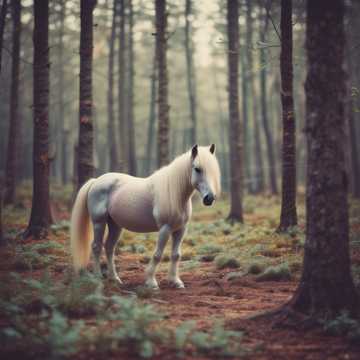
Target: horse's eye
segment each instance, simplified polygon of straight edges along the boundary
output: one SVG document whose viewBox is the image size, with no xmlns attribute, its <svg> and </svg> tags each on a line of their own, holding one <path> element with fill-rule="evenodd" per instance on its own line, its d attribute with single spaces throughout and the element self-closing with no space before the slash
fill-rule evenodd
<svg viewBox="0 0 360 360">
<path fill-rule="evenodd" d="M 201 168 L 197 167 L 194 168 L 197 173 L 201 173 Z"/>
</svg>

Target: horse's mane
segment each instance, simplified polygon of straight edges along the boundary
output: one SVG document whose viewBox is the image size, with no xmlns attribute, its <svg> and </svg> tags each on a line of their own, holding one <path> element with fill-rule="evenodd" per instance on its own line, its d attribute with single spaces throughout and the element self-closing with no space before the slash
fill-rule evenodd
<svg viewBox="0 0 360 360">
<path fill-rule="evenodd" d="M 161 168 L 150 176 L 153 185 L 154 193 L 154 199 L 158 209 L 160 219 L 176 216 L 184 212 L 184 199 L 191 196 L 193 191 L 191 184 L 191 175 L 192 169 L 191 152 L 189 151 L 177 157 L 168 165 Z M 216 159 L 210 152 L 208 147 L 198 147 L 198 154 L 194 161 L 204 168 L 204 171 L 213 175 L 208 179 L 213 182 L 213 186 L 215 193 L 220 194 L 220 172 L 218 163 Z"/>
<path fill-rule="evenodd" d="M 160 219 L 165 217 L 166 218 L 174 216 L 183 212 L 184 208 L 181 208 L 184 197 L 192 194 L 187 194 L 187 192 L 191 191 L 191 160 L 190 153 L 188 152 L 177 157 L 168 165 L 161 168 L 149 177 L 152 181 L 154 189 L 154 199 L 158 209 Z"/>
</svg>

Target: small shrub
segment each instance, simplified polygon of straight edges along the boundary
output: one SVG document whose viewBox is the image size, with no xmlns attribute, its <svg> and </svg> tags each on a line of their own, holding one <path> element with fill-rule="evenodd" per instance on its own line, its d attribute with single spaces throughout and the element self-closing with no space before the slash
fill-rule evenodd
<svg viewBox="0 0 360 360">
<path fill-rule="evenodd" d="M 205 254 L 207 255 L 203 255 L 200 257 L 200 261 L 205 262 L 210 262 L 214 261 L 214 260 L 216 256 L 215 254 Z"/>
<path fill-rule="evenodd" d="M 15 258 L 13 264 L 14 268 L 20 271 L 25 270 L 33 270 L 45 268 L 51 264 L 54 260 L 54 256 L 40 253 L 35 249 L 31 248 L 19 247 L 16 250 Z"/>
<path fill-rule="evenodd" d="M 194 329 L 196 325 L 196 322 L 192 320 L 188 321 L 185 321 L 175 328 L 174 333 L 174 341 L 175 349 L 181 353 L 182 354 L 184 349 L 185 349 L 186 344 L 189 340 L 191 333 Z"/>
<path fill-rule="evenodd" d="M 250 274 L 257 275 L 263 272 L 265 268 L 265 264 L 263 262 L 258 261 L 250 263 L 247 269 L 248 273 Z"/>
<path fill-rule="evenodd" d="M 198 254 L 203 255 L 216 254 L 222 252 L 223 250 L 222 246 L 214 244 L 204 244 L 198 248 Z"/>
<path fill-rule="evenodd" d="M 112 310 L 108 315 L 109 320 L 121 320 L 121 326 L 110 332 L 102 335 L 99 340 L 103 342 L 109 342 L 116 347 L 126 346 L 128 348 L 133 348 L 136 355 L 146 358 L 153 356 L 154 350 L 154 343 L 161 338 L 161 333 L 153 326 L 164 317 L 154 308 L 150 305 L 142 305 L 137 303 L 136 300 L 123 298 L 114 295 L 111 299 L 113 305 Z"/>
<path fill-rule="evenodd" d="M 195 348 L 198 353 L 206 354 L 207 356 L 211 355 L 215 357 L 224 356 L 235 356 L 240 355 L 244 353 L 244 349 L 242 348 L 240 340 L 242 336 L 242 332 L 232 331 L 226 330 L 220 322 L 215 324 L 212 332 L 208 333 L 201 331 L 196 331 L 192 333 L 189 340 Z"/>
<path fill-rule="evenodd" d="M 350 341 L 359 343 L 360 339 L 360 322 L 357 320 L 350 317 L 348 312 L 344 311 L 339 316 L 332 320 L 326 321 L 323 323 L 324 331 L 331 335 L 342 336 L 346 336 Z"/>
<path fill-rule="evenodd" d="M 62 296 L 59 297 L 57 306 L 64 312 L 70 315 L 77 316 L 83 316 L 95 314 L 105 306 L 105 297 L 103 294 L 103 283 L 94 275 L 89 273 L 85 273 L 80 276 L 73 279 L 64 292 Z"/>
<path fill-rule="evenodd" d="M 235 258 L 230 256 L 224 255 L 220 255 L 215 258 L 215 264 L 217 268 L 217 269 L 234 268 L 239 268 L 240 266 L 240 265 L 239 261 Z"/>
<path fill-rule="evenodd" d="M 287 281 L 291 279 L 291 274 L 290 269 L 287 263 L 286 263 L 275 266 L 271 266 L 266 269 L 263 273 L 257 276 L 257 281 Z"/>
<path fill-rule="evenodd" d="M 0 330 L 0 342 L 2 345 L 2 352 L 14 355 L 14 353 L 21 357 L 30 358 L 39 358 L 56 359 L 71 355 L 77 352 L 80 339 L 80 333 L 83 327 L 83 322 L 79 321 L 70 324 L 66 318 L 59 312 L 54 309 L 49 312 L 43 310 L 40 315 L 33 319 L 33 317 L 26 318 L 18 316 L 12 317 L 11 326 Z"/>
</svg>

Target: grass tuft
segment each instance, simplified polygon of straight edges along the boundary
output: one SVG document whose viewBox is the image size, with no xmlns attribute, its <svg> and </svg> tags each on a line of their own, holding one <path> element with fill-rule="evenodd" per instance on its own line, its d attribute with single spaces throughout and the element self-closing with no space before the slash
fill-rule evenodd
<svg viewBox="0 0 360 360">
<path fill-rule="evenodd" d="M 271 266 L 266 269 L 263 273 L 257 276 L 256 280 L 259 281 L 287 281 L 291 280 L 291 272 L 288 263 L 284 263 L 276 266 Z"/>
<path fill-rule="evenodd" d="M 230 256 L 224 255 L 220 255 L 215 258 L 215 264 L 217 269 L 234 268 L 239 268 L 240 266 L 240 265 L 239 261 L 235 258 Z"/>
</svg>

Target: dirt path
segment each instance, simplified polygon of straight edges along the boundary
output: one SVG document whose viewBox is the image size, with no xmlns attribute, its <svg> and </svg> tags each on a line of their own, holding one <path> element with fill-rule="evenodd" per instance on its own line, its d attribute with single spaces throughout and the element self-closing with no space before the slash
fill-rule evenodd
<svg viewBox="0 0 360 360">
<path fill-rule="evenodd" d="M 247 317 L 262 311 L 272 309 L 281 305 L 289 299 L 296 287 L 296 281 L 286 282 L 258 282 L 253 275 L 246 275 L 229 281 L 226 276 L 231 270 L 222 271 L 216 270 L 213 264 L 201 263 L 199 268 L 182 272 L 182 278 L 187 288 L 180 290 L 172 288 L 166 280 L 166 273 L 164 264 L 158 274 L 161 290 L 150 298 L 143 301 L 157 305 L 166 316 L 167 323 L 175 325 L 186 320 L 196 320 L 200 328 L 205 329 L 209 327 L 215 319 L 221 319 L 231 329 L 241 330 L 245 332 L 244 345 L 257 350 L 249 357 L 255 359 L 360 359 L 360 347 L 349 343 L 342 338 L 325 335 L 321 329 L 306 331 L 302 330 L 273 328 L 269 321 L 259 320 L 246 320 Z M 125 289 L 131 291 L 142 285 L 145 266 L 137 262 L 139 255 L 127 254 L 118 257 L 118 265 L 123 264 L 122 278 L 125 284 Z M 163 358 L 169 358 L 165 353 Z"/>
</svg>

